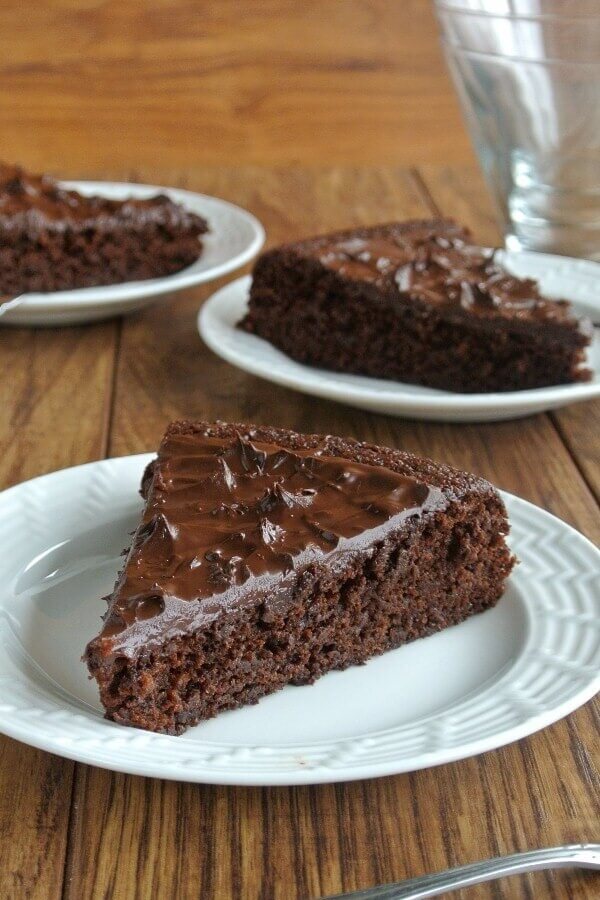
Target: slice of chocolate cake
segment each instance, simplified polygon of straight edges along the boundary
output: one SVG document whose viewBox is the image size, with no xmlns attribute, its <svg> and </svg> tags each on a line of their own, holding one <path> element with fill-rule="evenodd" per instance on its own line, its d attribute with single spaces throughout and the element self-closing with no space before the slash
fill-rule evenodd
<svg viewBox="0 0 600 900">
<path fill-rule="evenodd" d="M 514 562 L 504 540 L 508 529 L 504 505 L 492 485 L 478 478 L 400 451 L 330 436 L 308 435 L 268 427 L 180 422 L 171 425 L 143 479 L 144 514 L 111 597 L 101 633 L 88 644 L 85 656 L 91 675 L 97 680 L 107 717 L 120 723 L 172 734 L 224 710 L 252 703 L 287 684 L 307 684 L 332 669 L 342 669 L 456 623 L 497 603 Z"/>
<path fill-rule="evenodd" d="M 297 361 L 328 369 L 424 385 L 457 392 L 483 392 L 516 390 L 589 380 L 591 373 L 583 367 L 586 346 L 590 343 L 591 323 L 576 318 L 568 302 L 543 299 L 535 282 L 510 275 L 495 262 L 495 251 L 475 245 L 467 231 L 448 220 L 406 222 L 344 231 L 283 246 L 263 254 L 255 264 L 248 312 L 240 327 L 270 342 Z"/>
<path fill-rule="evenodd" d="M 29 174 L 19 167 L 0 165 L 0 294 L 47 292 L 149 279 L 173 274 L 194 262 L 202 252 L 200 236 L 209 229 L 206 221 L 163 195 L 145 199 L 114 200 L 96 196 L 85 196 L 73 190 L 65 190 L 49 177 Z"/>
</svg>

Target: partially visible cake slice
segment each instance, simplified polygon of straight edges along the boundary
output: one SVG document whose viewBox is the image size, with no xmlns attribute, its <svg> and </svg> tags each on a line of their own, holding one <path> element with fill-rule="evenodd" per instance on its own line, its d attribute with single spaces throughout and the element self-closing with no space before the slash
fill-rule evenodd
<svg viewBox="0 0 600 900">
<path fill-rule="evenodd" d="M 496 490 L 486 481 L 404 452 L 332 436 L 306 435 L 275 428 L 238 424 L 172 423 L 144 477 L 145 510 L 109 604 L 101 633 L 88 644 L 85 656 L 90 673 L 97 680 L 107 717 L 119 723 L 174 734 L 223 710 L 249 704 L 287 684 L 306 684 L 333 669 L 342 669 L 414 639 L 436 632 L 496 604 L 514 562 L 504 540 L 508 527 L 504 506 Z"/>
<path fill-rule="evenodd" d="M 202 254 L 201 237 L 209 228 L 206 221 L 163 195 L 142 199 L 113 200 L 97 196 L 84 196 L 76 191 L 63 189 L 50 177 L 29 174 L 19 167 L 0 164 L 0 293 L 47 292 L 154 278 L 172 274 L 191 264 Z"/>
<path fill-rule="evenodd" d="M 279 247 L 263 254 L 255 264 L 248 311 L 240 327 L 265 339 L 299 362 L 343 372 L 369 375 L 458 392 L 484 392 L 516 390 L 589 380 L 591 374 L 583 362 L 592 331 L 589 321 L 576 319 L 569 302 L 544 299 L 534 281 L 511 276 L 495 261 L 495 251 L 475 245 L 468 231 L 449 220 L 421 220 L 343 231 Z"/>
</svg>

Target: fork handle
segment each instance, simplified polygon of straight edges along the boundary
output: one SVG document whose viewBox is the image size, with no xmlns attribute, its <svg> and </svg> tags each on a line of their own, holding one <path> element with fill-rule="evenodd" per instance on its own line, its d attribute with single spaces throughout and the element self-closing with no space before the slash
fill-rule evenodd
<svg viewBox="0 0 600 900">
<path fill-rule="evenodd" d="M 422 900 L 449 891 L 512 875 L 553 868 L 570 867 L 600 869 L 600 844 L 578 844 L 535 850 L 482 861 L 396 883 L 328 897 L 324 900 L 341 900 L 341 898 L 356 900 Z"/>
</svg>

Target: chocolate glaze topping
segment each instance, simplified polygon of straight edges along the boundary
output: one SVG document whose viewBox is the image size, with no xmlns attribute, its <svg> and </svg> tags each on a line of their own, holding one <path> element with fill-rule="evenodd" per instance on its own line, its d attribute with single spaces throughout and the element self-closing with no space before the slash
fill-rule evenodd
<svg viewBox="0 0 600 900">
<path fill-rule="evenodd" d="M 27 173 L 20 167 L 0 164 L 0 221 L 4 229 L 26 229 L 30 232 L 51 228 L 56 231 L 71 229 L 80 230 L 89 227 L 108 227 L 126 221 L 131 225 L 143 226 L 151 222 L 162 223 L 168 226 L 175 223 L 194 225 L 202 234 L 208 230 L 207 224 L 201 217 L 189 212 L 165 195 L 159 195 L 146 199 L 129 198 L 123 201 L 94 196 L 84 196 L 76 191 L 63 188 L 46 175 L 34 175 Z"/>
<path fill-rule="evenodd" d="M 441 490 L 381 466 L 362 464 L 323 454 L 320 449 L 292 451 L 271 443 L 252 442 L 240 436 L 234 440 L 187 434 L 167 435 L 152 469 L 145 512 L 111 602 L 100 640 L 107 640 L 106 652 L 130 656 L 153 640 L 214 617 L 224 606 L 252 602 L 279 604 L 287 600 L 302 568 L 324 556 L 366 553 L 378 533 L 426 510 L 439 509 L 447 503 Z"/>
<path fill-rule="evenodd" d="M 494 249 L 480 247 L 472 243 L 467 232 L 448 221 L 427 223 L 410 223 L 410 227 L 400 225 L 364 230 L 363 236 L 347 237 L 343 233 L 314 240 L 310 250 L 317 253 L 321 263 L 344 277 L 373 283 L 396 293 L 404 298 L 412 298 L 430 305 L 484 318 L 504 318 L 558 323 L 575 320 L 568 301 L 552 301 L 542 298 L 536 281 L 512 276 L 496 262 Z"/>
</svg>

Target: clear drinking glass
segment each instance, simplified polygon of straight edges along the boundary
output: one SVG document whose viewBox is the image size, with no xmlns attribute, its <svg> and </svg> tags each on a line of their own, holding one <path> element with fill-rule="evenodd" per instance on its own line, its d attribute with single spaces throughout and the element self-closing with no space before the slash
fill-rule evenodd
<svg viewBox="0 0 600 900">
<path fill-rule="evenodd" d="M 507 248 L 532 249 L 600 260 L 600 0 L 434 0 L 446 56 L 478 156 L 504 226 Z"/>
</svg>

